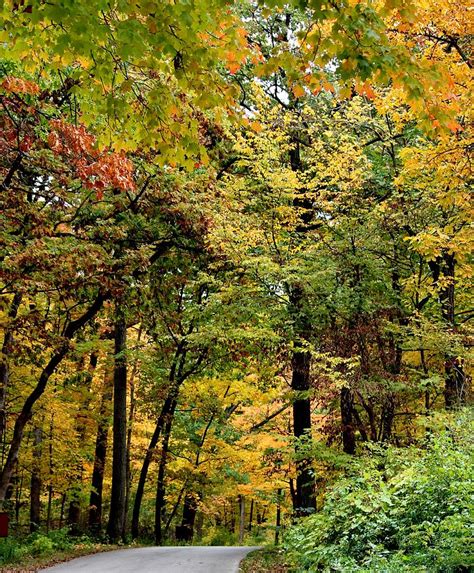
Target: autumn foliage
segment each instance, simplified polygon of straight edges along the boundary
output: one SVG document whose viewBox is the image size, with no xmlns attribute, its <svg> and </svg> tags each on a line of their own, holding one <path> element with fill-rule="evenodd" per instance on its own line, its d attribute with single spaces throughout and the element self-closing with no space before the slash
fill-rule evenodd
<svg viewBox="0 0 474 573">
<path fill-rule="evenodd" d="M 468 423 L 472 393 L 472 38 L 466 1 L 412 2 L 284 2 L 234 3 L 223 0 L 166 3 L 124 2 L 99 10 L 82 0 L 70 6 L 33 0 L 27 4 L 3 3 L 0 46 L 0 284 L 2 331 L 0 374 L 1 502 L 19 539 L 31 532 L 51 549 L 83 534 L 104 542 L 153 538 L 157 544 L 198 541 L 207 544 L 284 542 L 300 569 L 359 570 L 369 562 L 375 571 L 405 563 L 416 572 L 422 554 L 433 563 L 445 544 L 427 530 L 427 522 L 452 541 L 443 570 L 462 572 L 467 559 L 459 541 L 465 534 L 466 499 L 447 492 L 443 470 L 429 466 L 446 451 L 457 482 L 467 489 L 468 444 L 456 428 Z M 0 564 L 21 557 L 21 541 L 9 556 L 0 552 Z M 435 497 L 450 494 L 453 507 L 437 508 Z M 424 488 L 424 502 L 414 499 L 417 483 Z M 358 552 L 347 553 L 346 538 Z"/>
</svg>

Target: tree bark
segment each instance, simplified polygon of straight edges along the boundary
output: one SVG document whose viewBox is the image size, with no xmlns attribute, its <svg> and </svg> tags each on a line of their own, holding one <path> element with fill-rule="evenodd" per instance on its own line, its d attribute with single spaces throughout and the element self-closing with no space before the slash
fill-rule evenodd
<svg viewBox="0 0 474 573">
<path fill-rule="evenodd" d="M 311 355 L 309 351 L 303 350 L 296 350 L 293 354 L 291 363 L 292 369 L 291 387 L 295 394 L 293 405 L 293 430 L 296 441 L 295 451 L 296 459 L 296 467 L 295 514 L 305 515 L 314 511 L 316 507 L 315 488 L 315 481 L 312 466 L 312 460 L 302 453 L 299 441 L 303 438 L 311 439 L 311 403 L 309 393 L 311 386 L 310 373 Z M 303 303 L 303 292 L 301 286 L 297 285 L 291 289 L 290 298 L 291 312 L 295 318 L 295 331 L 300 343 L 308 340 L 310 327 L 307 323 L 307 318 L 304 314 Z"/>
<path fill-rule="evenodd" d="M 91 320 L 99 311 L 103 304 L 105 297 L 99 293 L 94 302 L 84 314 L 76 320 L 69 322 L 64 331 L 63 335 L 64 341 L 59 348 L 52 356 L 40 375 L 37 385 L 26 399 L 14 425 L 13 434 L 7 458 L 0 476 L 0 505 L 3 503 L 19 452 L 23 437 L 25 427 L 32 417 L 33 412 L 33 408 L 39 398 L 43 395 L 49 379 L 66 355 L 69 349 L 69 344 L 75 333 Z"/>
<path fill-rule="evenodd" d="M 91 484 L 91 489 L 89 506 L 89 528 L 92 534 L 99 535 L 102 528 L 102 497 L 104 476 L 108 441 L 108 437 L 110 421 L 109 417 L 110 411 L 109 406 L 113 396 L 113 383 L 108 369 L 106 365 L 103 389 L 99 413 L 99 420 L 96 437 L 94 463 Z"/>
<path fill-rule="evenodd" d="M 126 524 L 128 520 L 129 503 L 132 483 L 131 462 L 131 447 L 135 414 L 136 399 L 135 390 L 135 379 L 138 371 L 139 361 L 137 357 L 134 362 L 129 382 L 130 390 L 130 404 L 127 431 L 127 448 L 126 471 L 127 476 L 126 481 L 125 517 Z M 140 343 L 142 331 L 140 326 L 137 339 L 137 343 Z"/>
<path fill-rule="evenodd" d="M 355 454 L 356 446 L 353 415 L 354 405 L 353 393 L 348 387 L 343 387 L 340 393 L 340 405 L 341 413 L 342 431 L 343 451 L 348 454 L 352 455 Z"/>
<path fill-rule="evenodd" d="M 242 494 L 239 497 L 240 512 L 239 533 L 239 545 L 243 545 L 245 529 L 245 498 Z"/>
<path fill-rule="evenodd" d="M 176 538 L 178 541 L 190 543 L 192 541 L 194 533 L 194 527 L 198 505 L 198 496 L 189 491 L 185 496 L 183 507 L 183 511 L 181 525 L 177 527 L 176 534 Z"/>
<path fill-rule="evenodd" d="M 48 452 L 49 464 L 48 462 L 49 470 L 48 498 L 47 505 L 46 532 L 49 533 L 51 522 L 52 509 L 53 487 L 54 464 L 53 453 L 53 442 L 54 420 L 54 411 L 51 415 L 49 427 L 49 439 Z"/>
<path fill-rule="evenodd" d="M 392 436 L 392 431 L 393 423 L 395 415 L 395 397 L 393 392 L 389 392 L 385 398 L 384 403 L 382 407 L 381 418 L 381 431 L 380 440 L 383 442 L 389 442 Z"/>
<path fill-rule="evenodd" d="M 163 522 L 165 503 L 165 476 L 167 461 L 169 450 L 169 444 L 174 416 L 174 412 L 176 404 L 176 401 L 168 416 L 163 433 L 162 449 L 161 454 L 158 473 L 157 486 L 155 513 L 155 540 L 157 545 L 161 545 L 163 541 Z"/>
<path fill-rule="evenodd" d="M 155 450 L 167 419 L 174 410 L 179 392 L 180 382 L 173 382 L 168 395 L 163 405 L 160 413 L 141 468 L 134 504 L 131 529 L 133 538 L 138 537 L 139 529 L 139 519 L 142 500 L 149 467 Z"/>
<path fill-rule="evenodd" d="M 451 353 L 447 353 L 445 357 L 445 386 L 444 390 L 445 406 L 448 410 L 461 406 L 465 404 L 467 391 L 466 384 L 467 381 L 464 369 L 463 361 Z M 443 319 L 450 332 L 454 332 L 456 328 L 455 315 L 455 265 L 456 263 L 454 254 L 444 254 L 441 264 L 443 275 L 447 282 L 446 286 L 440 290 L 439 297 Z"/>
<path fill-rule="evenodd" d="M 254 499 L 251 500 L 249 519 L 248 525 L 248 529 L 249 533 L 252 531 L 252 527 L 254 508 Z"/>
<path fill-rule="evenodd" d="M 275 545 L 278 546 L 279 544 L 280 533 L 281 525 L 281 504 L 282 490 L 280 487 L 277 491 L 277 506 L 276 515 L 275 538 Z"/>
<path fill-rule="evenodd" d="M 4 435 L 6 428 L 6 402 L 7 390 L 9 379 L 9 371 L 8 360 L 12 350 L 13 340 L 13 330 L 9 324 L 5 331 L 1 354 L 0 371 L 0 444 L 3 444 L 4 440 Z M 8 315 L 10 321 L 16 318 L 19 306 L 21 303 L 22 297 L 22 293 L 15 293 Z"/>
<path fill-rule="evenodd" d="M 123 309 L 120 303 L 116 301 L 115 336 L 114 387 L 113 410 L 113 457 L 111 503 L 107 532 L 110 541 L 117 542 L 124 538 L 125 530 L 125 506 L 127 474 L 126 470 L 127 456 L 126 452 L 127 444 L 127 359 L 125 354 L 126 348 L 126 323 Z"/>
<path fill-rule="evenodd" d="M 93 375 L 97 365 L 98 359 L 98 353 L 92 352 L 89 358 L 89 363 L 87 371 L 85 372 L 84 356 L 79 362 L 77 372 L 78 376 L 81 381 L 81 388 L 80 392 L 82 400 L 76 420 L 76 431 L 79 443 L 84 443 L 86 439 L 87 429 L 87 422 L 91 398 L 91 386 L 93 379 Z M 69 525 L 71 535 L 79 535 L 81 532 L 81 499 L 84 468 L 83 461 L 80 460 L 77 467 L 77 471 L 73 485 L 70 489 L 69 494 L 70 499 L 69 503 L 67 524 Z"/>
<path fill-rule="evenodd" d="M 30 532 L 34 532 L 39 529 L 41 520 L 41 491 L 42 487 L 41 470 L 41 463 L 42 453 L 41 449 L 43 438 L 43 432 L 41 427 L 35 426 L 33 433 L 34 437 L 33 442 L 33 463 L 30 488 Z"/>
</svg>

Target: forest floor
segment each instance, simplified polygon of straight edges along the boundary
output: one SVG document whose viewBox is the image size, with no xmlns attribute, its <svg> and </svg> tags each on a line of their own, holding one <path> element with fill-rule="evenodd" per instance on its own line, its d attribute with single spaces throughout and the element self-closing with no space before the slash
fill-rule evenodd
<svg viewBox="0 0 474 573">
<path fill-rule="evenodd" d="M 241 565 L 241 573 L 291 573 L 290 565 L 287 562 L 283 550 L 276 548 L 265 548 L 267 549 L 258 550 L 251 553 L 245 558 Z"/>
</svg>

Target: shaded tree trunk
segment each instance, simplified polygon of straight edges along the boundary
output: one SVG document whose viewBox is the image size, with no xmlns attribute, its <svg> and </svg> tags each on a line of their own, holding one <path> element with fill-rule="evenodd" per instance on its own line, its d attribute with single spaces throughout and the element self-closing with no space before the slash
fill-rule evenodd
<svg viewBox="0 0 474 573">
<path fill-rule="evenodd" d="M 169 394 L 165 400 L 160 413 L 151 439 L 141 468 L 133 510 L 132 521 L 132 538 L 138 537 L 139 529 L 139 518 L 142 500 L 149 467 L 155 450 L 167 419 L 175 409 L 177 397 L 179 392 L 180 383 L 174 383 L 171 388 Z"/>
<path fill-rule="evenodd" d="M 13 329 L 8 325 L 5 331 L 1 354 L 0 371 L 0 444 L 4 444 L 4 435 L 6 427 L 6 402 L 7 390 L 9 379 L 9 371 L 8 360 L 12 350 L 13 340 Z M 22 296 L 20 293 L 16 293 L 13 298 L 8 315 L 8 319 L 12 320 L 16 318 L 19 306 L 21 304 Z"/>
<path fill-rule="evenodd" d="M 170 369 L 169 378 L 170 384 L 168 394 L 164 402 L 161 410 L 141 468 L 134 505 L 132 519 L 132 537 L 137 538 L 139 529 L 139 517 L 148 471 L 154 452 L 166 423 L 172 419 L 177 404 L 180 388 L 185 379 L 198 370 L 206 355 L 206 351 L 202 352 L 198 357 L 193 366 L 186 371 L 184 370 L 186 362 L 187 350 L 184 338 L 178 345 L 176 349 L 174 359 Z M 188 333 L 192 333 L 192 326 Z"/>
<path fill-rule="evenodd" d="M 275 534 L 275 545 L 278 546 L 279 544 L 280 533 L 281 525 L 281 504 L 282 490 L 280 487 L 277 491 L 277 509 L 276 513 Z"/>
<path fill-rule="evenodd" d="M 240 495 L 239 498 L 240 513 L 239 530 L 239 545 L 243 545 L 245 529 L 245 497 L 242 495 Z"/>
<path fill-rule="evenodd" d="M 48 534 L 50 529 L 51 524 L 52 506 L 53 490 L 53 486 L 52 482 L 54 473 L 53 445 L 54 416 L 54 413 L 51 414 L 49 429 L 49 442 L 48 446 L 49 468 L 49 475 L 48 494 L 47 509 L 46 530 Z"/>
<path fill-rule="evenodd" d="M 466 384 L 467 380 L 462 359 L 449 353 L 445 357 L 445 387 L 444 391 L 445 405 L 447 409 L 452 409 L 466 404 L 466 395 L 467 391 Z M 449 330 L 453 333 L 456 329 L 455 314 L 455 265 L 456 263 L 454 254 L 444 254 L 441 264 L 444 278 L 447 282 L 446 286 L 440 290 L 439 295 L 443 319 Z"/>
<path fill-rule="evenodd" d="M 114 391 L 113 406 L 113 457 L 111 502 L 107 532 L 109 539 L 115 543 L 124 537 L 125 529 L 125 505 L 127 472 L 126 474 L 127 451 L 127 361 L 125 353 L 126 349 L 126 323 L 123 309 L 117 301 L 116 306 L 115 331 Z"/>
<path fill-rule="evenodd" d="M 106 365 L 102 395 L 99 413 L 99 420 L 96 437 L 93 471 L 92 475 L 88 522 L 90 531 L 95 535 L 100 534 L 102 527 L 102 508 L 103 504 L 102 497 L 104 476 L 107 450 L 110 421 L 109 417 L 110 413 L 110 405 L 113 395 L 112 389 L 113 383 L 108 369 Z"/>
<path fill-rule="evenodd" d="M 126 472 L 126 482 L 125 517 L 125 521 L 127 524 L 128 518 L 129 504 L 132 480 L 131 467 L 131 447 L 135 414 L 136 401 L 135 388 L 135 379 L 138 371 L 139 361 L 137 357 L 134 362 L 129 382 L 130 388 L 130 404 L 127 431 L 127 449 Z M 137 342 L 140 343 L 142 331 L 140 327 L 140 329 L 138 333 Z"/>
<path fill-rule="evenodd" d="M 84 443 L 86 439 L 87 427 L 87 422 L 91 398 L 91 386 L 93 379 L 93 374 L 96 368 L 98 360 L 98 356 L 96 352 L 92 352 L 90 356 L 87 372 L 84 371 L 84 357 L 79 361 L 78 368 L 78 374 L 81 380 L 81 394 L 82 402 L 79 408 L 78 415 L 76 421 L 76 430 L 79 443 Z M 70 489 L 69 494 L 70 500 L 69 504 L 67 521 L 72 535 L 79 535 L 81 531 L 80 520 L 81 522 L 81 502 L 82 484 L 84 469 L 82 460 L 78 463 L 75 483 Z"/>
<path fill-rule="evenodd" d="M 169 450 L 169 443 L 172 427 L 176 402 L 175 403 L 169 415 L 164 429 L 161 455 L 158 472 L 155 512 L 155 540 L 157 545 L 161 545 L 163 541 L 163 521 L 165 505 L 165 476 L 167 461 Z"/>
<path fill-rule="evenodd" d="M 296 440 L 296 478 L 295 499 L 296 505 L 294 509 L 297 514 L 304 515 L 315 510 L 316 506 L 315 489 L 315 481 L 312 466 L 312 460 L 302 453 L 301 448 L 298 442 L 301 438 L 311 439 L 311 404 L 309 393 L 311 386 L 310 372 L 311 356 L 310 352 L 305 350 L 296 350 L 293 354 L 291 363 L 292 369 L 291 387 L 295 394 L 293 405 L 293 430 Z M 291 313 L 295 318 L 295 330 L 300 339 L 300 342 L 308 340 L 310 327 L 305 316 L 303 306 L 303 290 L 298 284 L 292 288 L 290 295 Z"/>
<path fill-rule="evenodd" d="M 395 397 L 392 391 L 385 398 L 384 403 L 382 407 L 381 418 L 381 425 L 380 440 L 383 442 L 389 442 L 391 438 L 392 434 L 392 430 L 395 413 Z"/>
<path fill-rule="evenodd" d="M 456 327 L 455 316 L 455 268 L 456 262 L 454 254 L 444 253 L 442 257 L 438 257 L 435 261 L 429 261 L 429 265 L 435 286 L 441 277 L 444 279 L 444 286 L 439 290 L 438 297 L 441 308 L 441 313 L 443 321 L 450 332 L 454 332 Z M 445 355 L 445 386 L 444 390 L 445 408 L 450 409 L 465 404 L 467 392 L 467 379 L 462 360 L 448 352 Z"/>
<path fill-rule="evenodd" d="M 194 533 L 194 525 L 195 523 L 198 505 L 198 496 L 191 492 L 186 493 L 184 500 L 181 525 L 176 528 L 176 539 L 181 542 L 185 542 L 189 543 L 192 541 Z"/>
<path fill-rule="evenodd" d="M 26 425 L 31 419 L 33 412 L 33 408 L 37 401 L 43 394 L 50 378 L 64 358 L 67 354 L 70 340 L 74 337 L 75 333 L 91 320 L 99 311 L 103 304 L 105 297 L 99 293 L 95 301 L 83 315 L 77 319 L 68 323 L 63 334 L 64 342 L 54 353 L 41 373 L 37 384 L 25 401 L 21 410 L 17 417 L 13 430 L 13 434 L 7 458 L 0 476 L 0 505 L 3 503 L 13 472 L 23 438 L 24 430 Z"/>
<path fill-rule="evenodd" d="M 254 499 L 251 500 L 251 501 L 248 526 L 248 531 L 251 532 L 252 530 L 253 517 L 254 509 Z"/>
<path fill-rule="evenodd" d="M 340 404 L 342 428 L 343 451 L 348 454 L 353 455 L 355 452 L 356 447 L 353 415 L 354 405 L 353 393 L 348 387 L 343 387 L 340 393 Z"/>
<path fill-rule="evenodd" d="M 35 426 L 33 433 L 33 463 L 30 488 L 30 532 L 34 532 L 39 529 L 41 521 L 41 491 L 42 487 L 41 470 L 41 462 L 42 452 L 41 448 L 43 439 L 43 432 L 41 427 Z"/>
</svg>

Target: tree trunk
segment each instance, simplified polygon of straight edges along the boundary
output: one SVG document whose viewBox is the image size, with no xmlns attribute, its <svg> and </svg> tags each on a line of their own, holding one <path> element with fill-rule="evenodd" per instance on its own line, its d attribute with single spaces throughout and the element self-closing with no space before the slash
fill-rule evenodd
<svg viewBox="0 0 474 573">
<path fill-rule="evenodd" d="M 142 466 L 140 473 L 134 504 L 131 529 L 133 538 L 138 537 L 139 529 L 139 519 L 142 500 L 149 467 L 156 447 L 165 424 L 169 416 L 175 409 L 180 384 L 177 382 L 173 382 L 170 391 L 163 405 L 157 421 L 156 426 L 148 447 Z"/>
<path fill-rule="evenodd" d="M 303 438 L 311 439 L 311 406 L 310 399 L 307 395 L 310 389 L 310 353 L 306 351 L 297 351 L 293 353 L 292 362 L 292 376 L 291 387 L 297 396 L 294 401 L 293 406 L 293 427 L 294 435 L 297 440 L 295 449 L 296 459 L 296 482 L 295 499 L 296 503 L 295 512 L 300 515 L 304 515 L 315 510 L 316 506 L 315 493 L 315 482 L 312 467 L 312 460 L 303 454 L 300 446 L 297 441 Z"/>
<path fill-rule="evenodd" d="M 275 545 L 278 546 L 279 544 L 280 533 L 281 525 L 281 502 L 282 490 L 280 487 L 277 491 L 277 506 L 276 517 L 275 538 Z"/>
<path fill-rule="evenodd" d="M 87 436 L 87 421 L 89 416 L 89 412 L 91 399 L 91 388 L 94 372 L 96 368 L 98 360 L 98 356 L 97 352 L 92 352 L 90 356 L 87 372 L 85 372 L 84 356 L 81 358 L 78 364 L 77 374 L 81 381 L 81 389 L 80 393 L 82 401 L 78 413 L 76 420 L 76 431 L 79 443 L 85 443 Z M 79 535 L 81 532 L 81 507 L 82 487 L 84 468 L 83 461 L 80 459 L 76 471 L 75 482 L 68 492 L 70 498 L 68 512 L 68 517 L 67 521 L 72 535 Z"/>
<path fill-rule="evenodd" d="M 249 519 L 248 525 L 248 529 L 249 533 L 252 531 L 252 527 L 254 508 L 254 499 L 251 500 Z"/>
<path fill-rule="evenodd" d="M 245 529 L 245 498 L 242 494 L 239 497 L 240 512 L 239 533 L 239 545 L 243 545 Z"/>
<path fill-rule="evenodd" d="M 385 398 L 384 403 L 382 408 L 381 419 L 381 433 L 380 440 L 383 442 L 389 442 L 391 438 L 392 434 L 392 430 L 395 413 L 395 397 L 393 393 L 389 392 Z"/>
<path fill-rule="evenodd" d="M 463 361 L 449 352 L 445 357 L 445 387 L 444 391 L 445 405 L 447 409 L 452 409 L 466 404 L 466 377 L 464 369 Z M 454 332 L 456 328 L 455 317 L 455 258 L 454 254 L 444 254 L 442 264 L 444 278 L 448 281 L 446 286 L 440 290 L 439 297 L 441 305 L 443 319 L 450 332 Z"/>
<path fill-rule="evenodd" d="M 49 433 L 48 455 L 49 461 L 48 465 L 49 467 L 49 482 L 47 490 L 48 490 L 47 512 L 46 527 L 46 532 L 49 533 L 51 522 L 52 507 L 53 489 L 54 462 L 53 455 L 53 442 L 54 420 L 54 411 L 50 416 Z"/>
<path fill-rule="evenodd" d="M 172 428 L 174 412 L 174 406 L 169 415 L 164 429 L 163 436 L 162 449 L 159 466 L 157 484 L 157 488 L 155 512 L 155 540 L 157 545 L 161 545 L 163 542 L 163 533 L 162 529 L 165 504 L 165 476 L 169 446 L 169 442 Z"/>
<path fill-rule="evenodd" d="M 443 256 L 429 263 L 430 269 L 432 273 L 434 283 L 437 284 L 441 276 L 443 277 L 445 284 L 439 291 L 438 297 L 441 308 L 441 314 L 444 322 L 449 332 L 453 333 L 456 327 L 455 316 L 455 268 L 456 262 L 454 254 L 444 253 Z M 445 406 L 448 410 L 466 404 L 467 387 L 466 389 L 467 379 L 464 369 L 463 361 L 448 351 L 445 355 L 445 386 L 444 390 Z"/>
<path fill-rule="evenodd" d="M 127 456 L 126 452 L 127 444 L 127 361 L 125 353 L 126 349 L 126 324 L 123 309 L 117 301 L 116 306 L 115 333 L 114 389 L 113 408 L 113 457 L 111 503 L 107 532 L 110 541 L 117 542 L 124 538 L 125 528 L 125 511 L 126 481 L 127 477 L 126 468 Z"/>
<path fill-rule="evenodd" d="M 94 302 L 91 306 L 82 316 L 75 320 L 70 322 L 66 327 L 63 334 L 64 342 L 52 356 L 40 375 L 37 385 L 26 399 L 14 425 L 12 438 L 7 458 L 0 476 L 0 506 L 2 505 L 12 476 L 22 441 L 25 427 L 32 417 L 33 412 L 33 408 L 39 398 L 43 395 L 50 377 L 55 371 L 66 355 L 69 349 L 69 341 L 74 337 L 75 333 L 91 320 L 100 310 L 105 299 L 100 293 Z"/>
<path fill-rule="evenodd" d="M 194 526 L 197 512 L 198 502 L 198 498 L 193 493 L 189 492 L 185 495 L 181 525 L 176 528 L 176 539 L 181 542 L 185 542 L 189 543 L 192 541 L 194 532 Z"/>
<path fill-rule="evenodd" d="M 349 388 L 345 387 L 341 389 L 340 398 L 340 405 L 341 413 L 342 431 L 343 451 L 348 454 L 353 455 L 355 452 L 356 447 L 353 417 L 354 403 L 352 391 Z"/>
<path fill-rule="evenodd" d="M 109 415 L 110 413 L 110 404 L 113 394 L 112 390 L 113 385 L 108 368 L 106 366 L 101 400 L 99 412 L 99 420 L 96 437 L 94 463 L 91 484 L 91 489 L 89 507 L 89 519 L 88 517 L 89 528 L 92 534 L 99 535 L 102 528 L 102 500 L 103 484 L 106 460 L 109 427 L 110 423 Z"/>
<path fill-rule="evenodd" d="M 9 371 L 8 360 L 12 350 L 13 340 L 13 331 L 9 324 L 5 331 L 1 354 L 0 371 L 0 444 L 4 444 L 4 435 L 6 428 L 6 402 L 7 390 L 9 379 Z M 8 313 L 8 318 L 10 321 L 16 318 L 19 306 L 21 302 L 22 296 L 20 293 L 16 293 L 13 298 L 12 304 Z"/>
<path fill-rule="evenodd" d="M 129 382 L 130 390 L 130 403 L 127 433 L 127 447 L 126 470 L 126 488 L 125 511 L 125 524 L 128 520 L 129 503 L 132 483 L 131 464 L 131 447 L 135 414 L 136 399 L 135 390 L 135 380 L 138 370 L 139 362 L 137 357 L 134 362 Z M 137 343 L 140 342 L 142 331 L 140 327 L 137 339 Z"/>
<path fill-rule="evenodd" d="M 30 532 L 34 532 L 39 529 L 41 520 L 41 491 L 42 487 L 41 470 L 41 461 L 42 453 L 41 449 L 43 438 L 43 433 L 41 427 L 35 426 L 33 433 L 34 437 L 33 444 L 33 464 L 31 477 L 30 494 Z"/>
</svg>

